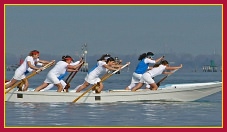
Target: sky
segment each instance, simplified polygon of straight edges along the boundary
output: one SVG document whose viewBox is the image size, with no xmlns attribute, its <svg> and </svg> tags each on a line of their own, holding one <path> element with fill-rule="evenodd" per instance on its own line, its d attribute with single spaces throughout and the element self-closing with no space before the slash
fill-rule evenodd
<svg viewBox="0 0 227 132">
<path fill-rule="evenodd" d="M 193 55 L 208 54 L 222 54 L 222 5 L 205 5 L 207 6 L 195 5 L 191 6 L 187 5 L 176 6 L 172 5 L 142 5 L 94 5 L 61 5 L 57 6 L 51 5 L 31 5 L 27 6 L 23 5 L 8 5 L 5 10 L 6 36 L 6 54 L 27 54 L 32 50 L 37 49 L 42 53 L 54 55 L 63 55 L 67 54 L 72 55 L 82 55 L 82 47 L 86 42 L 87 46 L 87 55 L 97 55 L 107 53 L 111 53 L 124 55 L 133 54 L 138 54 L 150 51 L 154 53 L 188 53 Z"/>
</svg>

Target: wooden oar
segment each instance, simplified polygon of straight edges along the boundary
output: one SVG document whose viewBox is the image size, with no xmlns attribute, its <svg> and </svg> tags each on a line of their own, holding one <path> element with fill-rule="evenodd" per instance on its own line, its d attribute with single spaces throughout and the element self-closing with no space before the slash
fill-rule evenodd
<svg viewBox="0 0 227 132">
<path fill-rule="evenodd" d="M 64 89 L 65 89 L 67 93 L 68 91 L 68 90 L 70 87 L 70 83 L 76 74 L 80 69 L 84 63 L 84 61 L 77 69 L 77 71 L 73 72 L 72 71 L 68 77 L 65 82 L 66 82 L 66 85 Z"/>
<path fill-rule="evenodd" d="M 42 67 L 44 68 L 40 69 L 35 72 L 33 72 L 26 77 L 25 79 L 28 79 L 34 76 L 44 70 L 48 68 L 54 64 L 55 62 L 56 61 L 52 61 L 50 62 L 44 66 Z M 20 81 L 16 83 L 8 89 L 5 93 L 6 94 L 15 87 L 18 86 L 21 82 L 22 84 L 22 80 L 20 80 Z"/>
<path fill-rule="evenodd" d="M 161 82 L 162 82 L 169 76 L 178 70 L 177 68 L 176 70 L 174 70 L 169 74 L 164 77 L 158 82 L 155 84 L 159 87 Z"/>
<path fill-rule="evenodd" d="M 68 82 L 69 78 L 72 76 L 73 72 L 71 72 L 65 81 L 66 82 Z"/>
<path fill-rule="evenodd" d="M 71 77 L 74 72 L 71 72 L 65 81 L 66 82 L 68 82 L 69 78 Z M 80 62 L 83 60 L 83 56 L 82 59 Z M 82 66 L 84 64 L 83 62 Z"/>
<path fill-rule="evenodd" d="M 128 63 L 126 64 L 120 68 L 121 69 L 116 70 L 110 74 L 105 74 L 103 77 L 100 82 L 103 82 L 104 81 L 116 73 L 130 64 L 131 63 Z M 82 94 L 74 100 L 72 102 L 74 103 L 78 100 L 84 95 L 91 90 L 95 88 L 98 84 L 98 83 L 92 86 L 92 87 L 87 90 Z"/>
</svg>

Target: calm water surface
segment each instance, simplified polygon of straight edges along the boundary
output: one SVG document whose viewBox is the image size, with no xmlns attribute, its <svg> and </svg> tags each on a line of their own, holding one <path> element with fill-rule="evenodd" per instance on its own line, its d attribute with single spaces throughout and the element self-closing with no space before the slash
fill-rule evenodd
<svg viewBox="0 0 227 132">
<path fill-rule="evenodd" d="M 168 127 L 180 127 L 184 126 L 189 127 L 222 127 L 222 92 L 220 92 L 215 94 L 193 102 L 157 102 L 152 101 L 140 102 L 125 102 L 117 103 L 95 104 L 83 104 L 61 103 L 13 103 L 5 102 L 5 127 L 23 127 L 27 126 L 36 127 L 104 127 L 108 126 L 113 127 Z M 221 72 L 206 73 L 200 72 L 183 73 L 178 71 L 166 79 L 162 84 L 198 82 L 222 81 L 222 76 Z M 124 89 L 130 82 L 132 73 L 124 71 L 119 74 L 114 75 L 104 82 L 104 89 Z M 43 71 L 43 72 L 35 76 L 29 80 L 30 84 L 30 87 L 36 87 L 42 83 L 46 77 L 47 71 Z M 73 80 L 71 84 L 72 89 L 83 82 L 86 73 L 79 72 Z M 14 72 L 12 71 L 7 71 L 6 78 L 9 79 L 13 76 Z M 154 79 L 158 81 L 164 76 L 159 76 Z"/>
</svg>

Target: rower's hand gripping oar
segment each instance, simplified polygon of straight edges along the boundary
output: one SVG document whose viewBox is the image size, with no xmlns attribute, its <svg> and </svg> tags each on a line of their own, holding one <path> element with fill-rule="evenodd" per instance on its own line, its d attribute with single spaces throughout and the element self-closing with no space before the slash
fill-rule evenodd
<svg viewBox="0 0 227 132">
<path fill-rule="evenodd" d="M 69 82 L 70 77 L 71 77 L 74 72 L 71 72 L 65 81 L 66 83 Z M 83 56 L 80 61 L 80 64 L 83 60 Z M 78 69 L 79 71 L 80 66 Z M 83 65 L 83 64 L 82 63 L 82 65 Z"/>
<path fill-rule="evenodd" d="M 33 72 L 26 77 L 24 78 L 27 79 L 28 79 L 32 77 L 42 71 L 48 68 L 54 64 L 55 62 L 55 60 L 54 60 L 50 62 L 44 66 L 40 69 L 35 72 Z M 22 84 L 22 80 L 20 80 L 20 81 L 16 83 L 8 89 L 5 93 L 6 94 L 15 87 L 19 85 L 21 82 Z"/>
<path fill-rule="evenodd" d="M 158 82 L 155 84 L 159 87 L 161 82 L 163 82 L 167 77 L 171 75 L 179 69 L 177 69 L 172 71 L 171 72 L 171 73 L 162 78 L 159 82 Z"/>
<path fill-rule="evenodd" d="M 70 83 L 78 71 L 80 70 L 80 69 L 83 66 L 84 63 L 86 63 L 83 61 L 83 57 L 82 60 L 80 61 L 80 64 L 82 62 L 82 64 L 77 68 L 77 71 L 73 72 L 72 71 L 66 80 L 66 85 L 64 89 L 66 90 L 67 93 L 69 88 L 70 88 Z M 71 78 L 69 79 L 69 78 Z M 82 61 L 83 61 L 83 62 Z"/>
<path fill-rule="evenodd" d="M 110 74 L 104 75 L 100 82 L 99 83 L 104 81 L 110 77 L 111 76 L 115 74 L 119 71 L 124 68 L 130 64 L 130 62 L 128 62 L 128 63 L 121 67 L 120 69 L 116 70 Z M 74 103 L 78 100 L 84 95 L 91 90 L 95 88 L 98 84 L 98 83 L 92 86 L 92 87 L 87 90 L 82 94 L 74 100 L 72 102 Z"/>
</svg>

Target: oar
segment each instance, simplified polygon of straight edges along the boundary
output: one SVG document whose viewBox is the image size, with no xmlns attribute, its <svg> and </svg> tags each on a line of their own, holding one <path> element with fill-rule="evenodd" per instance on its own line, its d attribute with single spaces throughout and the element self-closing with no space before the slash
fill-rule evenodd
<svg viewBox="0 0 227 132">
<path fill-rule="evenodd" d="M 155 84 L 159 87 L 161 82 L 162 82 L 169 76 L 178 70 L 177 68 L 176 70 L 174 70 L 169 74 L 164 77 L 158 82 Z"/>
<path fill-rule="evenodd" d="M 38 70 L 35 72 L 33 72 L 26 77 L 25 79 L 28 79 L 34 76 L 40 72 L 46 69 L 47 68 L 48 68 L 54 64 L 55 62 L 56 61 L 52 61 L 50 62 L 44 66 L 43 67 L 43 68 Z M 16 83 L 8 89 L 5 93 L 6 94 L 15 87 L 19 85 L 21 82 L 22 84 L 22 80 L 20 80 L 20 81 Z"/>
<path fill-rule="evenodd" d="M 76 74 L 80 69 L 84 63 L 84 61 L 77 69 L 77 71 L 73 72 L 72 71 L 66 80 L 66 84 L 67 84 L 64 89 L 65 89 L 67 93 L 68 91 L 68 90 L 70 87 L 70 83 Z M 69 80 L 69 78 L 70 78 L 70 79 Z"/>
<path fill-rule="evenodd" d="M 69 78 L 71 77 L 74 72 L 71 72 L 65 81 L 66 82 L 68 82 Z M 83 56 L 82 59 L 80 62 L 83 60 Z M 82 66 L 84 64 L 83 62 Z M 80 68 L 80 67 L 79 66 L 79 68 Z"/>
<path fill-rule="evenodd" d="M 131 63 L 128 63 L 126 64 L 120 68 L 121 69 L 116 70 L 110 74 L 108 74 L 104 75 L 100 82 L 103 82 L 104 81 L 116 73 L 130 64 Z M 95 88 L 98 84 L 98 83 L 94 85 L 82 94 L 74 100 L 72 102 L 74 103 L 78 100 L 84 95 L 91 90 Z"/>
<path fill-rule="evenodd" d="M 68 82 L 69 78 L 72 76 L 73 72 L 71 72 L 65 81 L 66 82 Z"/>
</svg>

